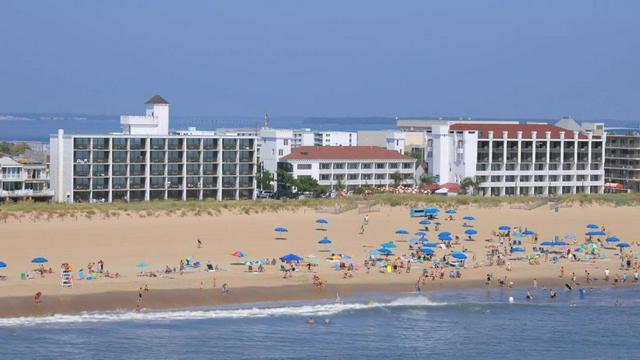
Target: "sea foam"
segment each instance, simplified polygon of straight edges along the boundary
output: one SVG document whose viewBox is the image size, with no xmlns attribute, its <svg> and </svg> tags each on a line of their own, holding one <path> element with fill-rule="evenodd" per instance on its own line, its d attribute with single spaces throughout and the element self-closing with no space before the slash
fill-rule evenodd
<svg viewBox="0 0 640 360">
<path fill-rule="evenodd" d="M 0 327 L 17 326 L 26 326 L 48 324 L 85 323 L 127 321 L 166 321 L 185 320 L 258 318 L 288 316 L 313 317 L 321 317 L 333 315 L 348 311 L 354 311 L 381 308 L 416 307 L 443 306 L 447 304 L 433 302 L 423 296 L 408 296 L 386 302 L 350 303 L 333 303 L 293 306 L 269 307 L 259 307 L 228 309 L 204 309 L 132 312 L 128 311 L 98 312 L 87 312 L 76 314 L 60 314 L 38 317 L 26 317 L 0 318 Z"/>
</svg>

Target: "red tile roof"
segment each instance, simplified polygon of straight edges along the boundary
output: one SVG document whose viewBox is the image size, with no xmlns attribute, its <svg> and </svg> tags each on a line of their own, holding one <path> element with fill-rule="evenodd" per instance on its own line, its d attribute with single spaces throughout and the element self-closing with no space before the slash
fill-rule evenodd
<svg viewBox="0 0 640 360">
<path fill-rule="evenodd" d="M 371 146 L 304 146 L 293 148 L 290 154 L 284 156 L 281 160 L 285 161 L 290 160 L 361 160 L 359 159 L 374 160 L 380 159 L 389 160 L 415 160 L 414 158 L 400 154 L 399 152 L 381 147 Z"/>
<path fill-rule="evenodd" d="M 573 131 L 556 126 L 547 124 L 502 124 L 462 123 L 457 123 L 450 126 L 450 130 L 459 131 L 474 130 L 479 131 L 479 138 L 488 138 L 488 132 L 493 130 L 493 138 L 503 138 L 502 131 L 508 131 L 507 137 L 513 139 L 517 138 L 517 132 L 522 130 L 522 139 L 531 139 L 533 130 L 537 132 L 536 138 L 541 139 L 546 138 L 546 132 L 549 131 L 552 139 L 560 139 L 560 132 L 564 131 L 565 139 L 573 138 Z M 579 138 L 584 139 L 588 137 L 583 134 L 579 134 Z"/>
</svg>

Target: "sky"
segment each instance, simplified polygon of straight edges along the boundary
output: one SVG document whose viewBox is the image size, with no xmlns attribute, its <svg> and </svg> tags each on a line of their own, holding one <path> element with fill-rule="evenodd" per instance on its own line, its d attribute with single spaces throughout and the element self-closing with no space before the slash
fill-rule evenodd
<svg viewBox="0 0 640 360">
<path fill-rule="evenodd" d="M 101 114 L 142 113 L 144 101 L 158 93 L 170 101 L 174 115 L 258 116 L 266 112 L 273 116 L 447 116 L 513 118 L 558 118 L 567 114 L 583 120 L 611 119 L 640 121 L 640 1 L 540 0 L 527 1 L 469 0 L 464 1 L 290 0 L 171 1 L 167 0 L 55 1 L 3 0 L 0 4 L 0 112 L 47 112 Z"/>
</svg>

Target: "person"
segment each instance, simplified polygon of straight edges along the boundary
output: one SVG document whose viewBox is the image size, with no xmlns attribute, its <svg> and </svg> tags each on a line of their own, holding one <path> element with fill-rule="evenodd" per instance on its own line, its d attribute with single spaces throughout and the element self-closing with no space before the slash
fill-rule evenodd
<svg viewBox="0 0 640 360">
<path fill-rule="evenodd" d="M 550 292 L 550 297 L 551 299 L 555 299 L 557 296 L 557 294 L 555 290 L 551 289 Z"/>
<path fill-rule="evenodd" d="M 141 307 L 140 303 L 137 303 L 136 306 L 135 310 L 136 312 L 140 312 L 141 308 Z"/>
<path fill-rule="evenodd" d="M 202 248 L 202 242 L 198 237 L 197 242 L 197 248 Z"/>
<path fill-rule="evenodd" d="M 530 301 L 531 300 L 533 300 L 533 296 L 529 290 L 527 292 L 526 299 Z"/>
<path fill-rule="evenodd" d="M 225 295 L 229 294 L 229 287 L 227 283 L 224 283 L 221 288 L 221 292 L 224 296 Z"/>
<path fill-rule="evenodd" d="M 147 284 L 145 284 L 144 288 L 144 292 L 149 292 L 149 288 Z"/>
<path fill-rule="evenodd" d="M 369 219 L 369 217 L 367 213 L 364 218 L 364 225 L 368 225 Z"/>
<path fill-rule="evenodd" d="M 608 267 L 604 270 L 604 275 L 605 281 L 607 281 L 608 283 L 610 276 L 610 271 Z"/>
<path fill-rule="evenodd" d="M 330 325 L 331 321 L 329 318 L 327 318 L 324 320 L 324 324 L 326 325 Z"/>
<path fill-rule="evenodd" d="M 143 298 L 143 289 L 144 288 L 140 287 L 138 293 L 138 302 L 141 302 Z"/>
<path fill-rule="evenodd" d="M 364 224 L 362 224 L 360 230 L 360 234 L 364 234 L 365 230 L 365 228 Z"/>
<path fill-rule="evenodd" d="M 42 292 L 39 291 L 35 294 L 34 299 L 35 304 L 40 304 L 41 302 L 42 296 Z"/>
<path fill-rule="evenodd" d="M 311 318 L 310 317 L 307 321 L 308 324 L 311 325 L 315 325 L 316 323 L 315 319 Z"/>
<path fill-rule="evenodd" d="M 533 288 L 536 289 L 537 289 L 538 285 L 537 280 L 535 277 L 533 280 Z"/>
</svg>

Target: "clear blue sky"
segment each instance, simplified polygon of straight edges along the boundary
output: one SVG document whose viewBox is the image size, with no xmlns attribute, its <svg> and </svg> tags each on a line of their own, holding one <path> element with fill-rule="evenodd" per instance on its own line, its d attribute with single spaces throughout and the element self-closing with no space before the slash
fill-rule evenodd
<svg viewBox="0 0 640 360">
<path fill-rule="evenodd" d="M 617 1 L 559 0 L 506 1 L 480 0 L 457 1 L 289 0 L 170 1 L 166 0 L 56 1 L 3 0 L 0 4 L 0 112 L 71 112 L 109 114 L 141 112 L 142 102 L 157 92 L 172 102 L 172 112 L 182 115 L 259 115 L 266 111 L 275 116 L 397 116 L 437 115 L 444 116 L 553 118 L 568 114 L 580 119 L 640 120 L 640 0 Z"/>
</svg>

